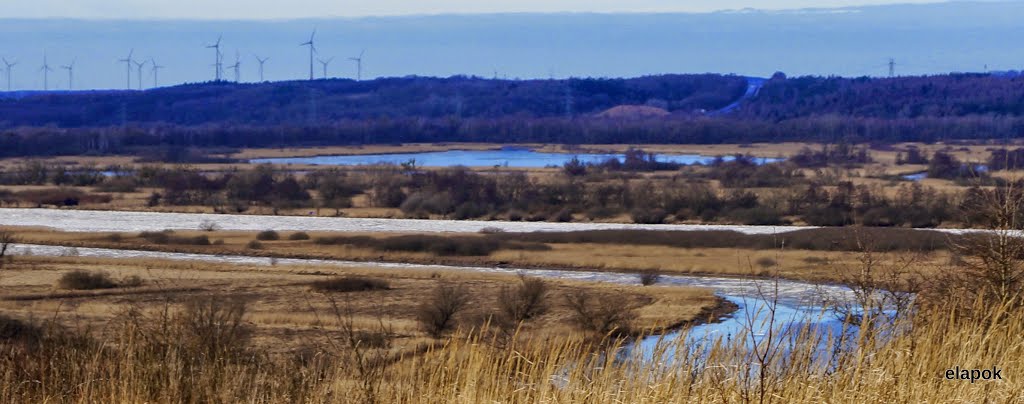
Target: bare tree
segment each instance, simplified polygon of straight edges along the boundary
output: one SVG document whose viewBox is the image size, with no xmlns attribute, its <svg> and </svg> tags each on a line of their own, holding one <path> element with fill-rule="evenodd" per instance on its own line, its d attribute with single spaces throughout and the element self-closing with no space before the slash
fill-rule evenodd
<svg viewBox="0 0 1024 404">
<path fill-rule="evenodd" d="M 853 264 L 835 263 L 832 267 L 836 270 L 839 282 L 850 290 L 853 300 L 826 298 L 826 303 L 840 319 L 858 325 L 884 315 L 899 318 L 911 310 L 917 293 L 921 291 L 922 277 L 916 269 L 922 258 L 921 253 L 912 251 L 901 254 L 884 255 L 875 251 L 876 247 L 858 231 L 854 231 L 857 249 Z"/>
<path fill-rule="evenodd" d="M 997 304 L 1024 305 L 1024 263 L 1020 262 L 1024 254 L 1024 238 L 1020 232 L 1024 224 L 1022 206 L 1024 202 L 1024 193 L 1020 188 L 1020 182 L 1009 181 L 1006 185 L 973 193 L 973 199 L 965 202 L 964 209 L 986 226 L 987 232 L 963 235 L 951 239 L 951 250 L 962 258 L 959 262 L 963 268 L 949 275 L 945 280 L 960 292 L 965 293 L 967 299 L 980 299 Z"/>
</svg>

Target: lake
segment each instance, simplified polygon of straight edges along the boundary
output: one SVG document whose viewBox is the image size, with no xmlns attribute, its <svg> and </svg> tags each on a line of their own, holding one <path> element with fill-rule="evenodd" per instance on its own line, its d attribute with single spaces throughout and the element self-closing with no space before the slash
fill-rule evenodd
<svg viewBox="0 0 1024 404">
<path fill-rule="evenodd" d="M 612 158 L 624 159 L 624 154 L 595 154 L 539 152 L 519 147 L 507 147 L 497 150 L 455 150 L 436 152 L 354 155 L 342 155 L 253 159 L 249 163 L 326 165 L 352 165 L 399 164 L 414 160 L 418 166 L 441 167 L 449 166 L 490 167 L 496 166 L 522 168 L 541 168 L 551 166 L 560 166 L 575 157 L 586 163 L 599 163 Z M 717 157 L 692 154 L 656 154 L 656 160 L 662 162 L 673 162 L 681 164 L 709 164 Z M 760 158 L 756 160 L 762 164 L 782 160 L 775 158 Z M 722 156 L 726 160 L 731 160 L 733 156 Z"/>
</svg>

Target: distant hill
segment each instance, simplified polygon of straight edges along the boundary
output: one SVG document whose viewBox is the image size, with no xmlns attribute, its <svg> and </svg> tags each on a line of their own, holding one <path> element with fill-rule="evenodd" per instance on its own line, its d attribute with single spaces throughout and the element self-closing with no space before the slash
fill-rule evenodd
<svg viewBox="0 0 1024 404">
<path fill-rule="evenodd" d="M 508 117 L 539 118 L 595 114 L 616 106 L 653 103 L 668 111 L 710 110 L 720 108 L 739 98 L 745 92 L 747 80 L 743 77 L 707 74 L 703 75 L 663 75 L 627 79 L 497 80 L 459 76 L 447 78 L 408 77 L 357 81 L 344 79 L 243 84 L 220 82 L 185 85 L 146 91 L 102 91 L 67 93 L 18 93 L 18 97 L 0 98 L 0 128 L 52 125 L 63 128 L 100 127 L 127 124 L 165 124 L 187 126 L 211 124 L 260 125 L 304 125 L 327 124 L 343 120 L 427 118 L 493 118 Z"/>
<path fill-rule="evenodd" d="M 1024 77 L 1013 75 L 961 74 L 889 78 L 785 77 L 779 73 L 756 91 L 747 92 L 749 83 L 762 82 L 737 76 L 706 74 L 649 76 L 629 79 L 497 80 L 461 76 L 446 78 L 404 77 L 366 81 L 338 80 L 298 81 L 255 84 L 201 83 L 148 91 L 109 91 L 32 94 L 0 100 L 0 156 L 16 156 L 95 153 L 132 153 L 141 149 L 177 149 L 193 147 L 262 147 L 423 142 L 561 143 L 735 143 L 789 141 L 848 141 L 889 142 L 1024 137 Z"/>
</svg>

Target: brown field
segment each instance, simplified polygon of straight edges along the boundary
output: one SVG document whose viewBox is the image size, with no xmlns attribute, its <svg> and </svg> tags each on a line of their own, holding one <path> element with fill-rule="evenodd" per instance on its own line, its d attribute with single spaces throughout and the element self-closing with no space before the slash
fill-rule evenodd
<svg viewBox="0 0 1024 404">
<path fill-rule="evenodd" d="M 185 239 L 206 235 L 212 245 L 190 245 L 186 243 L 155 244 L 134 234 L 122 233 L 112 240 L 111 233 L 92 234 L 9 227 L 23 243 L 212 254 L 262 256 L 284 258 L 310 258 L 361 261 L 377 261 L 466 266 L 493 266 L 623 272 L 636 272 L 655 270 L 665 274 L 743 277 L 760 277 L 777 276 L 793 280 L 832 283 L 841 283 L 850 270 L 857 267 L 860 255 L 855 252 L 784 249 L 712 248 L 682 248 L 654 245 L 566 243 L 549 244 L 550 250 L 520 250 L 500 249 L 484 256 L 441 256 L 428 252 L 380 251 L 368 247 L 316 244 L 316 238 L 342 236 L 398 237 L 402 234 L 309 232 L 310 240 L 287 240 L 293 232 L 281 232 L 279 241 L 260 241 L 262 248 L 254 250 L 247 245 L 256 238 L 257 232 L 235 231 L 174 231 L 173 236 Z M 879 257 L 889 260 L 913 260 L 913 270 L 925 274 L 946 269 L 951 255 L 944 250 L 924 253 L 878 253 Z M 480 234 L 446 234 L 445 237 L 480 237 Z"/>
<path fill-rule="evenodd" d="M 131 309 L 154 313 L 167 308 L 175 311 L 184 303 L 213 295 L 238 297 L 248 302 L 245 320 L 255 328 L 254 335 L 258 344 L 277 351 L 293 351 L 324 337 L 326 332 L 338 330 L 339 322 L 334 304 L 346 312 L 350 309 L 359 328 L 371 331 L 381 321 L 399 337 L 396 346 L 411 348 L 431 340 L 420 329 L 415 316 L 417 306 L 441 282 L 463 286 L 470 292 L 471 308 L 458 316 L 462 327 L 480 327 L 497 309 L 496 299 L 502 288 L 517 285 L 519 278 L 509 275 L 417 270 L 345 269 L 325 267 L 277 266 L 265 267 L 139 259 L 108 259 L 77 257 L 15 257 L 0 277 L 0 312 L 19 318 L 32 318 L 42 321 L 57 320 L 60 324 L 100 331 Z M 524 324 L 524 336 L 571 335 L 576 332 L 562 297 L 572 290 L 584 288 L 600 296 L 613 296 L 622 304 L 638 307 L 632 326 L 638 331 L 670 328 L 722 314 L 721 302 L 709 291 L 696 288 L 621 286 L 550 280 L 549 312 Z M 103 271 L 115 281 L 137 276 L 142 280 L 141 286 L 96 290 L 66 290 L 57 286 L 61 276 L 73 270 Z M 334 276 L 355 276 L 386 281 L 391 290 L 347 292 L 318 292 L 310 284 Z"/>
</svg>

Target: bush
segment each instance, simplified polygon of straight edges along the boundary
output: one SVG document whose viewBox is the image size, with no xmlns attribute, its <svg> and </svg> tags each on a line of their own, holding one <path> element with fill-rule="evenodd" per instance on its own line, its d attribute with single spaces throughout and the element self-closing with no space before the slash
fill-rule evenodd
<svg viewBox="0 0 1024 404">
<path fill-rule="evenodd" d="M 293 233 L 288 236 L 288 240 L 295 241 L 299 241 L 308 240 L 311 238 L 310 237 L 307 233 L 303 232 L 295 232 L 297 233 Z"/>
<path fill-rule="evenodd" d="M 62 275 L 59 279 L 57 284 L 61 289 L 80 290 L 90 290 L 115 288 L 120 286 L 110 278 L 108 273 L 100 272 L 90 272 L 82 270 L 75 270 Z"/>
<path fill-rule="evenodd" d="M 593 333 L 600 336 L 606 336 L 612 334 L 624 334 L 629 332 L 631 319 L 635 316 L 635 310 L 630 306 L 617 299 L 600 298 L 583 289 L 578 289 L 566 295 L 566 302 L 572 313 L 572 318 L 579 328 Z"/>
<path fill-rule="evenodd" d="M 173 235 L 173 231 L 167 230 L 160 232 L 141 232 L 138 236 L 149 242 L 155 244 L 170 244 L 187 245 L 206 246 L 211 244 L 211 243 L 207 235 L 203 235 L 192 237 L 176 237 Z"/>
<path fill-rule="evenodd" d="M 219 226 L 214 222 L 209 220 L 205 220 L 200 223 L 199 228 L 200 230 L 210 232 L 218 230 Z"/>
<path fill-rule="evenodd" d="M 390 285 L 385 280 L 370 278 L 349 276 L 347 277 L 334 277 L 327 279 L 316 281 L 311 284 L 312 289 L 322 292 L 352 292 L 382 290 L 390 290 Z"/>
<path fill-rule="evenodd" d="M 512 288 L 507 286 L 502 288 L 498 298 L 498 303 L 503 322 L 511 326 L 534 318 L 546 312 L 547 308 L 548 285 L 543 279 L 520 276 L 519 286 Z"/>
<path fill-rule="evenodd" d="M 246 248 L 255 250 L 262 249 L 263 247 L 262 243 L 261 243 L 257 240 L 251 240 L 251 241 L 247 243 Z"/>
<path fill-rule="evenodd" d="M 433 337 L 437 339 L 455 326 L 455 316 L 469 306 L 470 296 L 468 291 L 464 286 L 445 283 L 440 283 L 428 298 L 422 302 L 417 309 L 416 316 L 424 331 Z"/>
<path fill-rule="evenodd" d="M 101 192 L 116 193 L 131 193 L 136 192 L 137 188 L 136 180 L 132 177 L 112 177 L 114 178 L 109 178 L 97 186 L 97 190 Z"/>
<path fill-rule="evenodd" d="M 639 273 L 639 278 L 641 285 L 646 286 L 654 285 L 660 281 L 661 277 L 661 272 L 656 269 L 647 269 Z"/>
<path fill-rule="evenodd" d="M 256 237 L 257 240 L 266 241 L 275 241 L 280 239 L 280 234 L 273 230 L 266 230 L 258 233 Z"/>
<path fill-rule="evenodd" d="M 190 346 L 200 354 L 197 360 L 211 360 L 233 356 L 233 354 L 243 351 L 247 348 L 251 330 L 243 320 L 247 306 L 243 299 L 236 297 L 212 296 L 190 300 L 185 309 L 178 319 L 183 331 L 182 342 Z"/>
<path fill-rule="evenodd" d="M 768 268 L 777 266 L 778 264 L 776 260 L 770 257 L 760 257 L 754 263 L 763 268 Z"/>
<path fill-rule="evenodd" d="M 137 236 L 154 244 L 169 244 L 171 237 L 171 231 L 154 232 L 144 231 Z"/>
<path fill-rule="evenodd" d="M 36 326 L 15 318 L 0 314 L 0 342 L 16 340 L 23 341 L 37 341 L 43 336 L 43 330 Z"/>
<path fill-rule="evenodd" d="M 631 213 L 631 217 L 634 223 L 641 224 L 663 224 L 668 214 L 663 210 L 659 209 L 634 209 Z"/>
<path fill-rule="evenodd" d="M 548 221 L 555 222 L 572 222 L 572 213 L 568 208 L 563 208 L 548 218 Z"/>
</svg>

